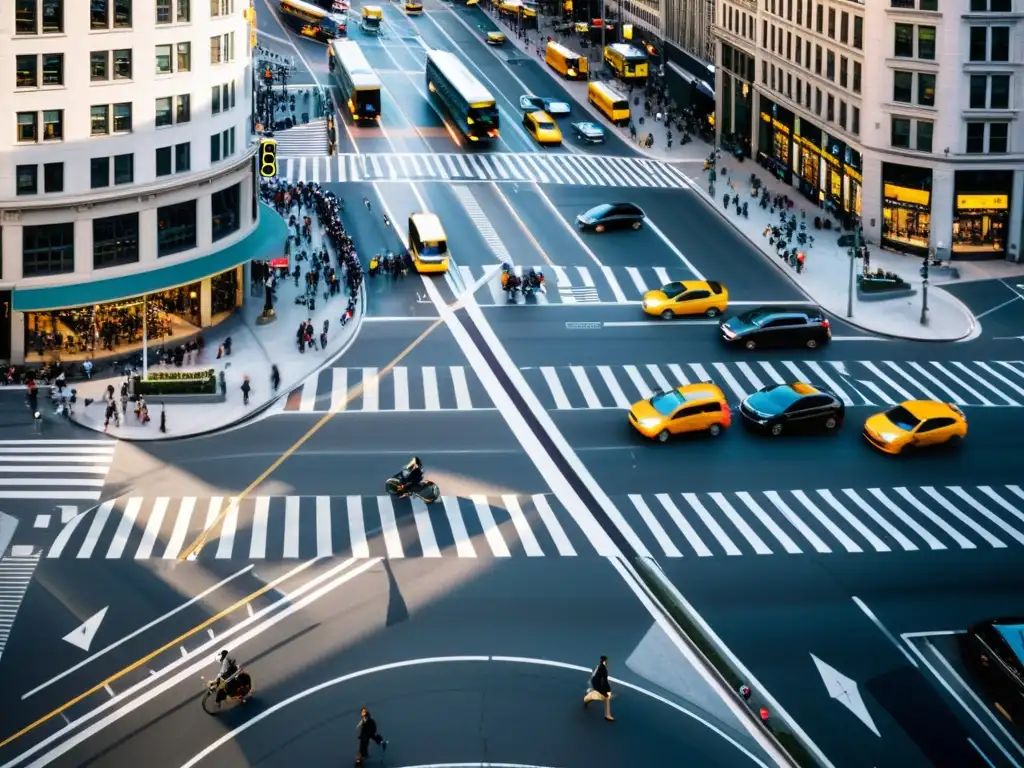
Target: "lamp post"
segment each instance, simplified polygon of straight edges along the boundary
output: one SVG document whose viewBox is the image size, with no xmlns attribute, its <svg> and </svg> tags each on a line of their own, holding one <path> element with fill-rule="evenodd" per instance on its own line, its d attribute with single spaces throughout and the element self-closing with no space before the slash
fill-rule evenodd
<svg viewBox="0 0 1024 768">
<path fill-rule="evenodd" d="M 858 222 L 854 230 L 854 242 L 853 247 L 849 252 L 850 260 L 849 269 L 848 296 L 847 317 L 852 319 L 853 315 L 855 274 L 855 260 L 860 249 L 860 227 Z"/>
<path fill-rule="evenodd" d="M 923 279 L 922 288 L 922 307 L 920 321 L 921 325 L 928 325 L 928 298 L 929 276 L 929 264 L 935 253 L 943 248 L 941 241 L 935 249 L 931 249 L 925 257 L 923 267 L 921 273 Z"/>
<path fill-rule="evenodd" d="M 142 302 L 143 315 L 142 338 L 142 380 L 148 379 L 148 313 L 147 298 L 144 294 Z"/>
</svg>

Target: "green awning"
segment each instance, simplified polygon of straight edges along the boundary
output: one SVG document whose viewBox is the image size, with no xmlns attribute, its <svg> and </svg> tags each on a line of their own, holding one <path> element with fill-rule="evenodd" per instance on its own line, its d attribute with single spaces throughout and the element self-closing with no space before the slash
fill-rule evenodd
<svg viewBox="0 0 1024 768">
<path fill-rule="evenodd" d="M 108 303 L 159 292 L 196 282 L 223 272 L 251 260 L 281 255 L 288 232 L 286 222 L 270 207 L 261 203 L 258 225 L 249 235 L 230 246 L 202 257 L 169 266 L 117 277 L 58 286 L 35 288 L 15 288 L 13 295 L 13 310 L 22 312 L 44 311 Z"/>
</svg>

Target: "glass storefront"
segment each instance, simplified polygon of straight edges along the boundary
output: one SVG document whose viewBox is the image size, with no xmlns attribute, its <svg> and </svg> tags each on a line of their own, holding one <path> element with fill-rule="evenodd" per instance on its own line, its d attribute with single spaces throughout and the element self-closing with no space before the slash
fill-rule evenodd
<svg viewBox="0 0 1024 768">
<path fill-rule="evenodd" d="M 203 281 L 181 286 L 162 292 L 104 304 L 40 312 L 25 312 L 25 361 L 30 363 L 54 360 L 73 361 L 126 353 L 141 348 L 145 314 L 145 331 L 150 344 L 166 344 L 176 339 L 189 337 L 229 316 L 238 305 L 239 266 Z M 210 316 L 204 324 L 203 290 L 209 291 Z"/>
<path fill-rule="evenodd" d="M 952 245 L 953 256 L 960 258 L 1002 258 L 1006 255 L 1010 206 L 1013 178 L 1013 171 L 958 171 L 955 179 Z"/>
<path fill-rule="evenodd" d="M 795 169 L 799 176 L 799 189 L 803 195 L 816 204 L 821 204 L 822 196 L 820 192 L 822 159 L 820 146 L 822 138 L 821 130 L 807 121 L 797 118 L 794 122 L 794 142 L 799 155 Z"/>
<path fill-rule="evenodd" d="M 781 180 L 790 184 L 792 180 L 791 151 L 794 117 L 789 110 L 775 104 L 763 96 L 759 96 L 760 112 L 757 161 Z"/>
<path fill-rule="evenodd" d="M 929 249 L 931 218 L 930 211 L 931 169 L 883 163 L 882 242 L 893 249 L 918 255 L 925 255 Z"/>
</svg>

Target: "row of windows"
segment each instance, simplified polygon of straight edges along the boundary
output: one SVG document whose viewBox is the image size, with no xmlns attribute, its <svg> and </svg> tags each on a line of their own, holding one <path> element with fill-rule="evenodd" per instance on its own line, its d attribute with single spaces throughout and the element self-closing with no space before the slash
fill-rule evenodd
<svg viewBox="0 0 1024 768">
<path fill-rule="evenodd" d="M 890 7 L 894 9 L 898 9 L 930 11 L 934 12 L 938 10 L 938 0 L 890 0 Z"/>
<path fill-rule="evenodd" d="M 891 146 L 904 149 L 912 149 L 923 152 L 932 152 L 932 142 L 934 127 L 933 121 L 920 119 L 914 120 L 907 118 L 892 116 L 891 121 Z"/>
<path fill-rule="evenodd" d="M 969 154 L 1006 154 L 1009 150 L 1009 122 L 968 122 L 966 128 L 966 142 L 965 151 Z M 932 153 L 933 122 L 925 120 L 894 116 L 891 119 L 891 132 L 890 143 L 894 148 L 908 149 L 924 152 Z"/>
<path fill-rule="evenodd" d="M 64 110 L 45 110 L 41 112 L 19 112 L 16 116 L 17 142 L 22 143 L 35 143 L 39 141 L 58 141 L 64 138 L 63 126 Z M 90 136 L 130 133 L 133 129 L 133 106 L 131 102 L 95 105 L 90 107 Z M 189 122 L 191 118 L 191 105 L 189 93 L 175 96 L 161 97 L 155 100 L 155 127 L 165 127 Z M 234 107 L 236 102 L 236 87 L 233 81 L 227 84 L 213 86 L 211 90 L 211 114 L 218 114 Z"/>
<path fill-rule="evenodd" d="M 846 55 L 839 55 L 837 68 L 837 53 L 819 44 L 814 44 L 812 57 L 812 42 L 775 25 L 767 26 L 767 22 L 763 22 L 765 40 L 762 46 L 774 53 L 796 63 L 816 75 L 824 77 L 843 88 L 849 88 L 855 93 L 861 93 L 862 64 L 852 60 L 852 80 L 851 77 L 851 61 Z"/>
<path fill-rule="evenodd" d="M 970 9 L 972 13 L 983 13 L 987 12 L 996 13 L 1007 13 L 1012 12 L 1012 0 L 971 0 L 970 5 Z"/>
<path fill-rule="evenodd" d="M 935 107 L 936 75 L 932 73 L 901 71 L 893 71 L 893 102 L 912 104 L 915 103 L 920 106 Z M 916 75 L 916 90 L 914 87 Z"/>
<path fill-rule="evenodd" d="M 936 27 L 931 25 L 917 25 L 915 34 L 915 24 L 897 23 L 894 26 L 894 58 L 915 58 L 925 60 L 936 60 Z"/>
<path fill-rule="evenodd" d="M 15 31 L 17 35 L 60 34 L 65 32 L 65 0 L 15 0 Z M 133 0 L 89 0 L 90 30 L 97 31 L 116 29 L 131 29 L 133 25 Z M 155 7 L 155 24 L 187 23 L 191 21 L 191 0 L 153 0 Z M 215 18 L 234 15 L 234 0 L 210 0 L 210 16 Z"/>
<path fill-rule="evenodd" d="M 1011 75 L 1005 74 L 979 74 L 970 76 L 969 109 L 1010 109 Z"/>
<path fill-rule="evenodd" d="M 855 136 L 860 135 L 860 109 L 856 106 L 849 106 L 845 100 L 836 98 L 833 93 L 823 93 L 821 89 L 804 82 L 798 77 L 794 77 L 791 73 L 762 61 L 762 84 L 780 93 L 803 107 Z"/>
<path fill-rule="evenodd" d="M 805 25 L 807 29 L 846 45 L 850 45 L 859 50 L 863 50 L 863 16 L 852 15 L 846 11 L 837 12 L 835 8 L 827 8 L 827 26 L 825 21 L 826 9 L 822 2 L 815 4 L 814 0 L 785 0 L 764 0 L 765 10 L 780 18 L 784 17 L 789 22 L 794 22 L 794 4 L 796 12 L 796 25 Z M 938 0 L 920 0 L 924 4 L 936 2 Z"/>
<path fill-rule="evenodd" d="M 75 223 L 65 223 L 24 227 L 22 235 L 22 273 L 25 278 L 73 273 L 75 268 Z M 99 269 L 139 262 L 139 212 L 134 212 L 115 216 L 93 219 L 93 269 Z M 196 247 L 197 242 L 197 202 L 192 200 L 157 208 L 157 253 L 160 258 Z M 240 224 L 240 183 L 211 195 L 211 226 L 214 243 L 239 230 Z"/>
<path fill-rule="evenodd" d="M 1008 62 L 1010 58 L 1010 28 L 1006 26 L 971 26 L 970 30 L 969 47 L 969 60 L 973 62 Z"/>
<path fill-rule="evenodd" d="M 725 16 L 723 25 L 732 33 L 745 38 L 756 43 L 756 30 L 755 17 L 738 8 L 734 9 L 733 6 L 726 4 L 723 11 Z"/>
</svg>

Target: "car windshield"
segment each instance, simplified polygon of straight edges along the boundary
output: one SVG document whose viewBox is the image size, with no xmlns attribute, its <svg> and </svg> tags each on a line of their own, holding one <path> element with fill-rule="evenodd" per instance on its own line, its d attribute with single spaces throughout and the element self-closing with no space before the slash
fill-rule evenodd
<svg viewBox="0 0 1024 768">
<path fill-rule="evenodd" d="M 684 284 L 679 282 L 673 282 L 665 285 L 660 289 L 668 298 L 674 298 L 684 292 L 685 292 L 686 288 Z"/>
<path fill-rule="evenodd" d="M 772 313 L 765 310 L 754 310 L 743 315 L 739 319 L 743 322 L 752 325 L 759 326 L 763 324 L 772 317 Z"/>
<path fill-rule="evenodd" d="M 921 423 L 921 419 L 918 418 L 903 406 L 896 406 L 885 412 L 885 415 L 890 422 L 901 429 L 908 432 L 912 431 Z"/>
<path fill-rule="evenodd" d="M 555 128 L 555 124 L 553 122 L 541 120 L 537 120 L 537 125 L 539 129 L 550 130 Z"/>
<path fill-rule="evenodd" d="M 586 212 L 585 217 L 591 219 L 599 219 L 607 215 L 611 212 L 612 208 L 611 204 L 603 204 L 595 207 Z"/>
<path fill-rule="evenodd" d="M 656 395 L 649 400 L 650 404 L 662 415 L 669 416 L 673 414 L 677 408 L 685 403 L 685 399 L 677 390 Z"/>
<path fill-rule="evenodd" d="M 779 386 L 769 391 L 756 393 L 750 397 L 750 406 L 763 413 L 776 414 L 782 413 L 804 397 L 788 386 Z"/>
</svg>

